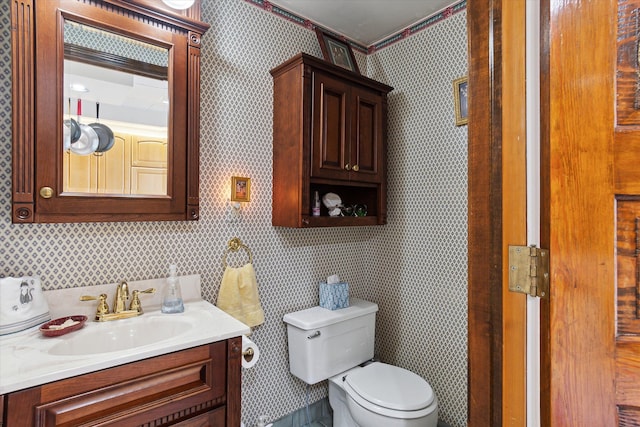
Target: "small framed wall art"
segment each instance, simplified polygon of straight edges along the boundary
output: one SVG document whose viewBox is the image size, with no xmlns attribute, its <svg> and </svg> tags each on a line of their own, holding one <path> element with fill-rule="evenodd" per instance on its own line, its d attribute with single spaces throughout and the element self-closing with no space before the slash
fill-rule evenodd
<svg viewBox="0 0 640 427">
<path fill-rule="evenodd" d="M 317 26 L 316 28 L 316 32 L 323 55 L 325 60 L 349 70 L 358 74 L 360 74 L 351 46 L 345 41 L 325 32 Z"/>
<path fill-rule="evenodd" d="M 250 178 L 244 177 L 239 177 L 233 176 L 231 184 L 231 201 L 242 202 L 250 202 Z"/>
<path fill-rule="evenodd" d="M 465 76 L 461 78 L 455 79 L 453 82 L 455 106 L 455 122 L 456 126 L 464 125 L 468 123 L 468 77 Z"/>
</svg>

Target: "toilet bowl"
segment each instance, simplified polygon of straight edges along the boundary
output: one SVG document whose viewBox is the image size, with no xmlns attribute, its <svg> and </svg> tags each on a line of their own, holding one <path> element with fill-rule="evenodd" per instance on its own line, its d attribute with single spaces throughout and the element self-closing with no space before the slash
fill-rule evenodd
<svg viewBox="0 0 640 427">
<path fill-rule="evenodd" d="M 330 378 L 329 383 L 329 398 L 334 414 L 334 427 L 437 427 L 437 399 L 430 385 L 422 378 L 410 371 L 392 365 L 376 362 L 361 368 L 356 368 Z"/>
<path fill-rule="evenodd" d="M 329 379 L 329 401 L 334 413 L 333 427 L 437 427 L 437 399 L 429 383 L 413 372 L 392 365 L 376 362 L 361 365 L 372 359 L 375 333 L 375 314 L 379 307 L 374 303 L 352 297 L 349 307 L 333 311 L 318 307 L 314 307 L 285 315 L 283 320 L 287 325 L 290 372 L 308 384 L 312 384 Z"/>
<path fill-rule="evenodd" d="M 343 383 L 347 375 L 361 368 L 359 366 L 348 371 L 329 378 L 328 383 L 328 393 L 329 403 L 333 412 L 333 427 L 348 427 L 357 425 L 354 420 L 347 405 L 347 398 Z"/>
<path fill-rule="evenodd" d="M 357 425 L 370 427 L 437 427 L 437 399 L 430 385 L 423 378 L 412 372 L 396 366 L 377 362 L 368 365 L 346 377 L 344 384 L 347 399 L 347 405 L 353 418 Z"/>
</svg>

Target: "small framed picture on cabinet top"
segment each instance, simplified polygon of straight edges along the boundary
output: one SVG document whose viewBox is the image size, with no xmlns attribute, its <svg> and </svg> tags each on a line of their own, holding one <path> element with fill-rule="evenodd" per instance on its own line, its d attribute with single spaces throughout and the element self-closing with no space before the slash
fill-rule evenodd
<svg viewBox="0 0 640 427">
<path fill-rule="evenodd" d="M 316 27 L 316 32 L 323 55 L 325 60 L 356 73 L 360 74 L 352 49 L 348 42 L 332 35 L 324 31 L 318 27 Z"/>
</svg>

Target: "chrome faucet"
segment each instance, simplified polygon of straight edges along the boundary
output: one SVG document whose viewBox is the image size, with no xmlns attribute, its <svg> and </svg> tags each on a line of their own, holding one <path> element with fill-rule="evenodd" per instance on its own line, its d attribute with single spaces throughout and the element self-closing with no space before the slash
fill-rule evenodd
<svg viewBox="0 0 640 427">
<path fill-rule="evenodd" d="M 98 300 L 98 303 L 95 320 L 98 321 L 105 321 L 121 319 L 137 316 L 143 314 L 141 303 L 138 294 L 143 293 L 150 294 L 155 292 L 155 288 L 151 288 L 141 291 L 134 289 L 129 309 L 126 308 L 126 302 L 129 298 L 129 287 L 125 280 L 118 284 L 114 297 L 113 311 L 110 314 L 108 305 L 106 302 L 107 296 L 105 293 L 98 296 L 81 296 L 80 301 Z"/>
</svg>

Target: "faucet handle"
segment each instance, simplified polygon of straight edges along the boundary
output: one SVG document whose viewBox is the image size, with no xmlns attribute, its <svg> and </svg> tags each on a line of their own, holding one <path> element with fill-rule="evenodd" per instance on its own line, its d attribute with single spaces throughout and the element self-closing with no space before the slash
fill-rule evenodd
<svg viewBox="0 0 640 427">
<path fill-rule="evenodd" d="M 91 296 L 85 295 L 80 297 L 80 300 L 83 301 L 98 300 L 98 303 L 96 312 L 96 316 L 95 320 L 100 320 L 101 317 L 109 312 L 109 308 L 106 301 L 107 295 L 103 293 L 98 296 Z"/>
<path fill-rule="evenodd" d="M 141 314 L 143 313 L 140 300 L 139 297 L 139 293 L 142 293 L 151 294 L 155 292 L 155 288 L 151 288 L 141 291 L 137 290 L 133 290 L 129 310 L 134 310 Z"/>
</svg>

